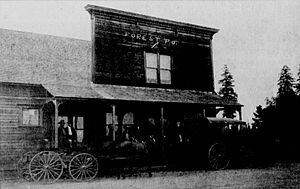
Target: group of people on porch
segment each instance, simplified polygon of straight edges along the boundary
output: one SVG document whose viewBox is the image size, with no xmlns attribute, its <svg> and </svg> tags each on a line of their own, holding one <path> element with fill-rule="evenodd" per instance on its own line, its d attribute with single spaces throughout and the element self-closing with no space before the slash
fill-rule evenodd
<svg viewBox="0 0 300 189">
<path fill-rule="evenodd" d="M 139 121 L 139 124 L 132 125 L 128 127 L 127 125 L 117 125 L 117 127 L 121 127 L 123 131 L 118 133 L 116 139 L 117 142 L 121 142 L 127 140 L 135 139 L 144 141 L 151 140 L 152 142 L 159 143 L 163 142 L 166 139 L 169 144 L 174 144 L 174 145 L 182 143 L 195 143 L 199 138 L 199 133 L 204 133 L 198 130 L 204 130 L 208 124 L 198 117 L 196 121 L 190 118 L 185 120 L 185 119 L 180 120 L 176 119 L 170 120 L 164 118 L 164 128 L 161 127 L 158 120 L 151 116 L 149 117 L 145 117 L 144 121 Z M 63 150 L 68 150 L 76 148 L 77 140 L 77 133 L 71 121 L 65 122 L 63 119 L 58 122 L 59 125 L 58 130 L 58 147 Z M 197 122 L 198 123 L 196 127 L 194 127 Z M 106 140 L 111 140 L 110 137 Z M 115 130 L 119 130 L 119 128 Z"/>
<path fill-rule="evenodd" d="M 77 139 L 77 135 L 76 131 L 73 126 L 72 123 L 73 122 L 68 121 L 67 123 L 63 120 L 59 120 L 61 121 L 57 123 L 59 124 L 58 131 L 58 145 L 60 149 L 64 150 L 68 150 L 73 149 L 76 147 Z"/>
</svg>

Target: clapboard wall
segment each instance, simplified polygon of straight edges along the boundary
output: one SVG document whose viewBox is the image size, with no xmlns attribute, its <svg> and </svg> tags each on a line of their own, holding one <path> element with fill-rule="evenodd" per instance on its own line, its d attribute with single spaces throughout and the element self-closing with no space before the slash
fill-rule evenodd
<svg viewBox="0 0 300 189">
<path fill-rule="evenodd" d="M 43 126 L 42 119 L 43 118 L 42 109 L 47 100 L 50 95 L 40 86 L 24 84 L 0 83 L 0 155 L 0 165 L 1 169 L 6 170 L 12 170 L 14 169 L 20 155 L 25 152 L 38 149 L 40 144 L 39 142 L 46 137 L 47 133 L 47 128 Z M 33 126 L 26 126 L 22 124 L 22 108 L 32 108 L 39 108 L 39 125 Z"/>
</svg>

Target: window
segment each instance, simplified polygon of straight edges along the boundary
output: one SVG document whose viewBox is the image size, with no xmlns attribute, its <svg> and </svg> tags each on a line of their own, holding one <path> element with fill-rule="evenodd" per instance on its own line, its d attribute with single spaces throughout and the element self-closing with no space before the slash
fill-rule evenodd
<svg viewBox="0 0 300 189">
<path fill-rule="evenodd" d="M 23 108 L 22 111 L 22 125 L 27 126 L 38 126 L 39 124 L 39 109 L 35 108 Z"/>
<path fill-rule="evenodd" d="M 124 140 L 124 138 L 128 137 L 129 133 L 133 132 L 134 120 L 134 114 L 133 112 L 129 112 L 125 114 L 124 114 L 121 120 L 122 120 L 122 123 L 120 125 L 119 122 L 120 120 L 117 119 L 120 118 L 116 115 L 115 114 L 114 125 L 116 127 L 113 127 L 113 118 L 112 113 L 106 113 L 106 136 L 108 139 L 112 139 L 114 134 L 115 134 L 115 139 L 116 139 Z M 121 116 L 120 114 L 119 116 Z M 127 133 L 127 137 L 126 135 Z"/>
<path fill-rule="evenodd" d="M 145 53 L 146 76 L 146 78 L 147 83 L 152 83 L 167 84 L 171 84 L 171 57 L 166 55 L 162 55 L 153 53 Z"/>
<path fill-rule="evenodd" d="M 73 117 L 73 124 L 77 134 L 77 140 L 78 142 L 82 142 L 83 141 L 84 133 L 83 134 L 84 130 L 84 119 L 83 117 L 79 117 L 75 116 L 77 117 Z"/>
<path fill-rule="evenodd" d="M 115 128 L 113 128 L 113 114 L 111 113 L 106 113 L 106 137 L 111 138 L 113 138 L 113 132 L 117 130 L 118 128 L 117 129 L 118 125 L 118 116 L 116 115 L 115 114 L 114 121 Z"/>
</svg>

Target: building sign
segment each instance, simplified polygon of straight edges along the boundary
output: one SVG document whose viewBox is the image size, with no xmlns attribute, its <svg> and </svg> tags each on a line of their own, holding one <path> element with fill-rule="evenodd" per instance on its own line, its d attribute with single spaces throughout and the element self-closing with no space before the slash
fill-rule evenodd
<svg viewBox="0 0 300 189">
<path fill-rule="evenodd" d="M 179 41 L 177 40 L 173 40 L 166 38 L 161 37 L 152 35 L 137 33 L 125 32 L 124 35 L 125 37 L 141 41 L 148 42 L 152 42 L 157 45 L 159 42 L 159 44 L 168 45 L 174 45 L 172 46 L 178 45 Z"/>
</svg>

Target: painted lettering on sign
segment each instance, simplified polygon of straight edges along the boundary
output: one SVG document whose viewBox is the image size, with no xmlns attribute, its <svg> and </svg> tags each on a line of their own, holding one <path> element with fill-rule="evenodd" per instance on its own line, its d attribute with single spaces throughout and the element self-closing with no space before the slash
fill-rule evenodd
<svg viewBox="0 0 300 189">
<path fill-rule="evenodd" d="M 178 45 L 179 41 L 175 40 L 167 39 L 169 38 L 164 38 L 152 35 L 144 34 L 134 33 L 126 32 L 125 31 L 124 36 L 127 37 L 138 40 L 147 42 L 151 42 L 158 43 L 166 45 Z"/>
</svg>

